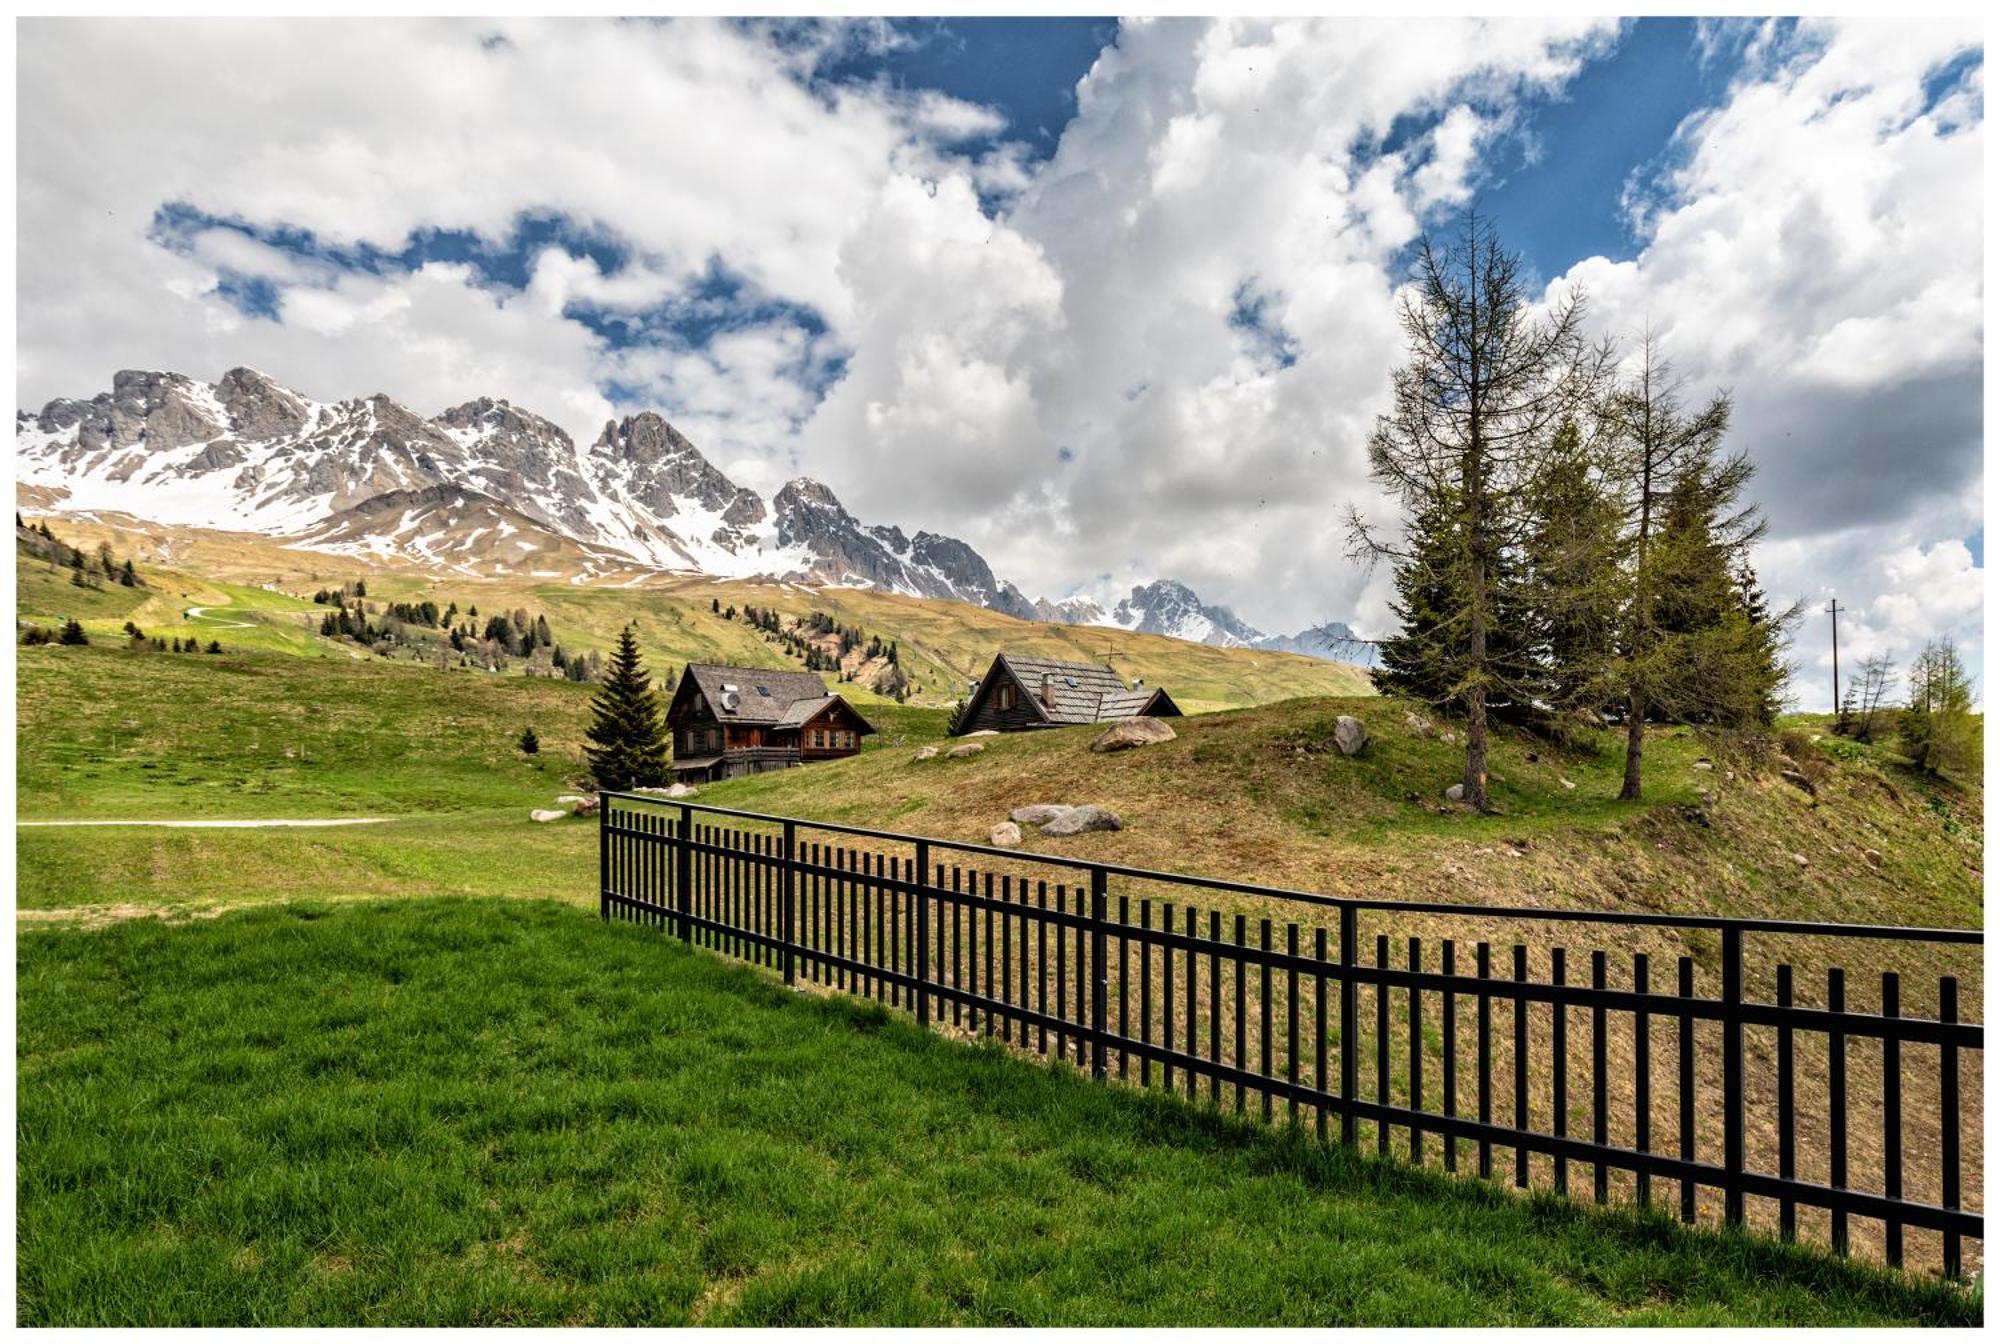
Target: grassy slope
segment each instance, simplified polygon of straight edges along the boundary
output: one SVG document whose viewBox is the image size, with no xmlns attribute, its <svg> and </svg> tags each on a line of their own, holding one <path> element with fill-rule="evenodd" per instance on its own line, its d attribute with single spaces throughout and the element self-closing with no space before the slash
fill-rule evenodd
<svg viewBox="0 0 2000 1344">
<path fill-rule="evenodd" d="M 608 926 L 559 905 L 431 902 L 265 909 L 180 928 L 146 922 L 33 936 L 20 944 L 18 1309 L 23 1324 L 1168 1324 L 1978 1323 L 1976 1300 L 1776 1245 L 1507 1195 L 1369 1161 L 925 1035 L 874 1008 L 801 998 L 632 926 Z"/>
<path fill-rule="evenodd" d="M 1090 728 L 986 739 L 985 752 L 969 759 L 916 761 L 914 751 L 888 750 L 828 766 L 734 780 L 706 790 L 706 803 L 981 841 L 1012 807 L 1034 801 L 1097 802 L 1120 812 L 1127 829 L 1058 841 L 1029 833 L 1026 848 L 1339 894 L 1688 911 L 1874 922 L 1979 925 L 1982 850 L 1976 800 L 1938 794 L 1894 767 L 1821 757 L 1828 775 L 1816 799 L 1783 782 L 1772 768 L 1720 761 L 1707 771 L 1694 766 L 1713 750 L 1690 733 L 1657 732 L 1648 746 L 1648 803 L 1637 808 L 1615 802 L 1622 760 L 1608 736 L 1592 750 L 1560 752 L 1526 735 L 1501 733 L 1492 753 L 1493 793 L 1505 816 L 1474 817 L 1442 803 L 1442 789 L 1457 778 L 1463 746 L 1411 730 L 1398 701 L 1358 699 L 1297 701 L 1179 721 L 1175 741 L 1108 756 L 1089 752 Z M 1334 720 L 1343 713 L 1360 717 L 1370 728 L 1371 743 L 1354 759 L 1330 749 Z M 1884 855 L 1879 869 L 1864 856 L 1868 848 Z"/>
<path fill-rule="evenodd" d="M 1002 647 L 1060 658 L 1109 662 L 1127 677 L 1167 687 L 1188 711 L 1249 705 L 1297 695 L 1366 693 L 1366 675 L 1351 666 L 1296 655 L 1222 649 L 1112 629 L 1054 626 L 1024 621 L 960 603 L 929 601 L 859 590 L 806 590 L 793 585 L 653 577 L 637 587 L 583 587 L 559 581 L 447 579 L 279 546 L 269 539 L 144 525 L 122 526 L 64 518 L 55 527 L 63 540 L 88 547 L 107 539 L 120 556 L 134 554 L 160 595 L 136 617 L 149 634 L 194 634 L 179 619 L 185 605 L 236 603 L 222 618 L 252 620 L 252 631 L 201 628 L 202 638 L 219 637 L 227 645 L 300 653 L 352 653 L 316 636 L 311 604 L 297 597 L 323 586 L 365 577 L 372 599 L 453 601 L 492 612 L 522 607 L 547 613 L 558 640 L 571 649 L 609 649 L 626 623 L 636 624 L 645 649 L 663 662 L 720 661 L 795 668 L 798 664 L 742 621 L 725 621 L 710 604 L 767 606 L 797 617 L 817 608 L 898 645 L 918 700 L 947 705 Z M 116 619 L 85 624 L 97 634 L 115 634 L 128 614 L 120 609 Z M 855 690 L 855 699 L 872 704 L 877 697 Z"/>
</svg>

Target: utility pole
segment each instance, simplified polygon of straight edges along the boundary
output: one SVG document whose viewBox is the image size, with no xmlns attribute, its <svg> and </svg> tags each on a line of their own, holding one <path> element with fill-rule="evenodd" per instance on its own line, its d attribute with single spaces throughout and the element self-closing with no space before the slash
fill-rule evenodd
<svg viewBox="0 0 2000 1344">
<path fill-rule="evenodd" d="M 1832 628 L 1833 682 L 1833 704 L 1836 723 L 1839 719 L 1840 709 L 1838 655 L 1838 606 L 1837 597 L 1831 600 L 1826 609 L 1830 615 Z"/>
</svg>

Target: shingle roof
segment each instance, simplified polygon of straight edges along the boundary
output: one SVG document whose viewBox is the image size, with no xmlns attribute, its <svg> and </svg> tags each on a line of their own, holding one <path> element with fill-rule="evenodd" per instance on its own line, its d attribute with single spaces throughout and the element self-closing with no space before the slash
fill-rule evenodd
<svg viewBox="0 0 2000 1344">
<path fill-rule="evenodd" d="M 813 699 L 804 699 L 793 702 L 778 722 L 783 726 L 801 726 L 840 697 L 825 695 Z"/>
<path fill-rule="evenodd" d="M 1068 662 L 1004 653 L 998 656 L 1007 665 L 1047 720 L 1054 723 L 1093 723 L 1138 715 L 1155 693 L 1155 688 L 1128 689 L 1111 668 L 1093 664 Z"/>
<path fill-rule="evenodd" d="M 804 720 L 788 720 L 789 713 L 800 701 L 813 701 L 818 709 L 830 695 L 818 675 L 806 672 L 690 663 L 686 669 L 718 718 L 728 722 L 777 724 Z M 724 709 L 724 685 L 735 688 L 739 705 L 734 712 Z"/>
</svg>

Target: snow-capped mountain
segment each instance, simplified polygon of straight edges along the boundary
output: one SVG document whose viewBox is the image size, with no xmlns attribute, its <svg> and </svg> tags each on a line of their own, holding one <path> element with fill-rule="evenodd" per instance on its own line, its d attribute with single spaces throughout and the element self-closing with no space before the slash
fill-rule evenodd
<svg viewBox="0 0 2000 1344">
<path fill-rule="evenodd" d="M 1161 579 L 1133 589 L 1130 595 L 1115 605 L 1104 623 L 1127 629 L 1227 647 L 1250 645 L 1265 636 L 1239 619 L 1228 607 L 1205 605 L 1189 587 L 1173 579 Z"/>
<path fill-rule="evenodd" d="M 119 371 L 109 392 L 17 413 L 16 474 L 24 490 L 64 511 L 122 513 L 161 524 L 262 533 L 301 547 L 405 562 L 460 573 L 638 581 L 649 570 L 862 587 L 972 603 L 1030 621 L 1112 626 L 1223 646 L 1249 646 L 1358 661 L 1371 650 L 1337 622 L 1292 636 L 1267 636 L 1170 578 L 1135 588 L 1108 612 L 1088 597 L 1032 601 L 967 544 L 950 536 L 859 522 L 825 484 L 802 476 L 766 499 L 732 481 L 662 416 L 647 411 L 608 423 L 586 449 L 545 416 L 486 396 L 426 417 L 382 394 L 330 403 L 315 401 L 252 369 L 236 368 L 212 385 L 172 372 Z"/>
<path fill-rule="evenodd" d="M 1344 622 L 1330 621 L 1290 635 L 1267 635 L 1241 620 L 1229 607 L 1205 604 L 1189 586 L 1169 578 L 1135 588 L 1107 613 L 1094 600 L 1076 596 L 1057 603 L 1038 601 L 1033 604 L 1035 619 L 1070 625 L 1108 625 L 1226 647 L 1250 647 L 1269 651 L 1295 653 L 1329 660 L 1371 665 L 1375 660 L 1375 645 L 1358 637 Z"/>
<path fill-rule="evenodd" d="M 86 401 L 62 399 L 17 416 L 17 478 L 54 496 L 67 511 L 115 511 L 168 524 L 267 533 L 308 548 L 389 557 L 465 572 L 527 573 L 584 579 L 620 570 L 659 569 L 727 577 L 768 576 L 815 584 L 867 586 L 1030 614 L 1031 605 L 967 544 L 938 534 L 860 525 L 823 484 L 801 477 L 770 501 L 734 483 L 663 417 L 649 411 L 608 423 L 587 450 L 547 418 L 501 400 L 481 397 L 428 419 L 385 396 L 318 403 L 253 370 L 236 368 L 212 386 L 174 372 L 120 371 L 111 390 Z"/>
</svg>

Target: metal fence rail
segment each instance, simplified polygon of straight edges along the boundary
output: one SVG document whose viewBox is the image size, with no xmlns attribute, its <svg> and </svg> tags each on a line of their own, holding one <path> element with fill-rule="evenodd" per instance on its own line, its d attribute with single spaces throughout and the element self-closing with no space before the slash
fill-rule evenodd
<svg viewBox="0 0 2000 1344">
<path fill-rule="evenodd" d="M 1925 1238 L 1922 1260 L 1957 1278 L 1983 1239 L 1980 1068 L 1984 1026 L 1961 1018 L 1960 975 L 1938 975 L 1929 1017 L 1905 1000 L 1903 969 L 1881 970 L 1874 1012 L 1850 1000 L 1846 969 L 1821 963 L 1825 951 L 1894 950 L 1927 980 L 1956 957 L 1975 978 L 1981 931 L 1352 899 L 609 793 L 600 812 L 601 915 L 644 923 L 783 975 L 880 1000 L 936 1024 L 1071 1062 L 1095 1075 L 1168 1090 L 1389 1153 L 1572 1193 L 1572 1169 L 1587 1175 L 1595 1201 L 1670 1199 L 1684 1221 L 1710 1215 L 1822 1238 L 1846 1255 L 1865 1224 L 1869 1249 L 1901 1266 L 1910 1232 Z M 1331 917 L 1331 928 L 1171 901 L 1188 894 Z M 1563 934 L 1603 934 L 1622 941 L 1572 961 Z M 1745 957 L 1747 936 L 1783 955 Z M 1363 918 L 1399 927 L 1363 938 Z M 1515 940 L 1496 968 L 1495 932 Z"/>
</svg>

